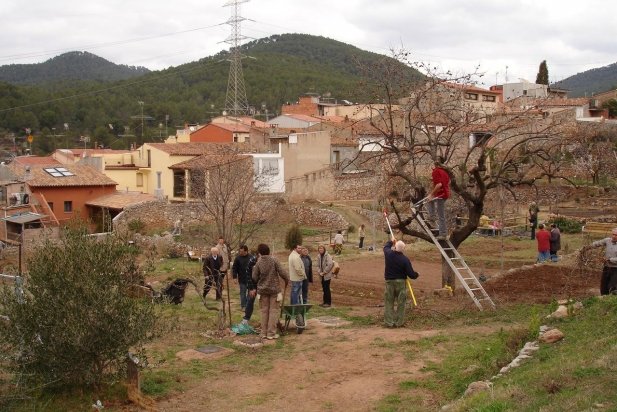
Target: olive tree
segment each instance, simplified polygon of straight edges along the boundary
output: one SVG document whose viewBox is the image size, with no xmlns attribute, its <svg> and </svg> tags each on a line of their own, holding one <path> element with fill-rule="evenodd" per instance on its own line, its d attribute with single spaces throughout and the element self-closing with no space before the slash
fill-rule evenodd
<svg viewBox="0 0 617 412">
<path fill-rule="evenodd" d="M 0 293 L 0 312 L 10 320 L 0 329 L 0 340 L 9 358 L 9 365 L 17 375 L 33 383 L 56 386 L 70 386 L 101 385 L 106 379 L 122 369 L 123 362 L 129 350 L 136 350 L 151 337 L 155 321 L 155 312 L 150 302 L 131 297 L 130 288 L 142 278 L 136 260 L 136 250 L 121 238 L 112 235 L 99 239 L 89 236 L 81 228 L 67 228 L 62 231 L 60 239 L 45 238 L 35 246 L 28 259 L 23 297 L 17 296 L 12 289 L 6 288 Z"/>
</svg>

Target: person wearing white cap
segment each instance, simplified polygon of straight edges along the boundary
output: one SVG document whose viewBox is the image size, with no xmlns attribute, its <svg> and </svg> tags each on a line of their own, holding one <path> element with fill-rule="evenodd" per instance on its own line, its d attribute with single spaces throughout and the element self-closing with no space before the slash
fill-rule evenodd
<svg viewBox="0 0 617 412">
<path fill-rule="evenodd" d="M 600 291 L 601 295 L 617 294 L 617 228 L 612 229 L 611 237 L 596 241 L 591 244 L 592 247 L 596 247 L 605 246 L 605 252 L 604 265 L 601 278 Z"/>
<path fill-rule="evenodd" d="M 399 240 L 392 236 L 391 240 L 386 243 L 383 249 L 385 260 L 385 280 L 386 284 L 384 298 L 384 323 L 386 327 L 399 327 L 403 326 L 405 319 L 405 308 L 407 296 L 406 282 L 406 278 L 417 279 L 419 275 L 414 271 L 410 260 L 403 252 L 406 246 L 404 242 Z M 394 307 L 396 302 L 396 313 Z"/>
</svg>

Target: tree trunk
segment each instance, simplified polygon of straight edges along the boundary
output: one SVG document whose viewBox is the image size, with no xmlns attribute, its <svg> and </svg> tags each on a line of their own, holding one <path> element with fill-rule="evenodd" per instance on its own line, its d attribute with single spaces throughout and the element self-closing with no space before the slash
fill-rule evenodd
<svg viewBox="0 0 617 412">
<path fill-rule="evenodd" d="M 448 263 L 445 258 L 442 257 L 442 288 L 449 286 L 454 292 L 455 288 L 455 274 Z"/>
</svg>

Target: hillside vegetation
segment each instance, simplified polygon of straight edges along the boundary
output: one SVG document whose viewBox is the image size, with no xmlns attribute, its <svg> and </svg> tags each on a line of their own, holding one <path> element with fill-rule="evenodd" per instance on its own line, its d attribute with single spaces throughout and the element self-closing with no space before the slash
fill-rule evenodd
<svg viewBox="0 0 617 412">
<path fill-rule="evenodd" d="M 88 52 L 68 52 L 38 64 L 15 64 L 0 66 L 0 81 L 15 84 L 22 84 L 39 85 L 51 82 L 74 80 L 84 80 L 117 81 L 139 76 L 149 72 L 148 68 L 115 64 L 105 59 Z"/>
<path fill-rule="evenodd" d="M 607 66 L 589 70 L 575 75 L 553 84 L 554 86 L 570 90 L 568 97 L 590 97 L 594 94 L 603 92 L 617 88 L 617 62 Z"/>
<path fill-rule="evenodd" d="M 157 141 L 167 133 L 158 124 L 165 124 L 165 116 L 169 115 L 168 124 L 171 130 L 186 123 L 203 123 L 222 112 L 225 100 L 229 68 L 226 51 L 197 61 L 161 71 L 151 72 L 128 80 L 110 81 L 79 80 L 46 82 L 37 86 L 0 83 L 0 126 L 7 132 L 14 132 L 23 141 L 25 128 L 31 128 L 35 133 L 35 151 L 46 152 L 53 150 L 54 144 L 50 131 L 54 128 L 61 130 L 64 123 L 69 123 L 68 137 L 61 139 L 77 145 L 79 135 L 89 135 L 94 140 L 118 148 L 128 147 L 130 142 Z M 296 101 L 299 95 L 309 92 L 355 101 L 362 100 L 363 90 L 359 85 L 367 79 L 361 74 L 360 65 L 374 62 L 385 57 L 334 40 L 310 35 L 288 34 L 257 40 L 243 46 L 243 54 L 252 57 L 242 60 L 249 104 L 260 110 L 265 106 L 270 114 L 278 113 L 283 103 Z M 144 114 L 154 118 L 146 123 L 142 138 L 141 122 L 130 117 L 142 114 L 138 101 L 144 102 Z M 124 126 L 129 126 L 132 138 L 118 138 L 124 131 Z M 418 72 L 409 68 L 409 76 L 421 76 Z"/>
</svg>

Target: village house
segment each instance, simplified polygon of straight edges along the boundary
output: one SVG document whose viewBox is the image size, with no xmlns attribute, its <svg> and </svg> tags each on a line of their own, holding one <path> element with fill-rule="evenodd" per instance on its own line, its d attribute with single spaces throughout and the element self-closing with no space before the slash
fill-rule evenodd
<svg viewBox="0 0 617 412">
<path fill-rule="evenodd" d="M 16 215 L 22 213 L 10 209 L 11 206 L 27 206 L 31 212 L 37 214 L 42 226 L 50 226 L 55 227 L 64 225 L 70 220 L 76 218 L 82 219 L 87 222 L 92 222 L 92 209 L 87 206 L 87 202 L 102 196 L 116 191 L 116 182 L 89 166 L 76 164 L 70 165 L 45 164 L 23 166 L 20 162 L 14 162 L 7 167 L 15 177 L 13 186 L 18 185 L 20 191 L 14 202 L 9 202 L 9 208 L 3 211 L 10 224 L 12 216 L 22 223 L 23 218 Z M 5 236 L 9 237 L 11 230 L 5 226 Z M 92 230 L 96 226 L 93 222 Z"/>
</svg>

